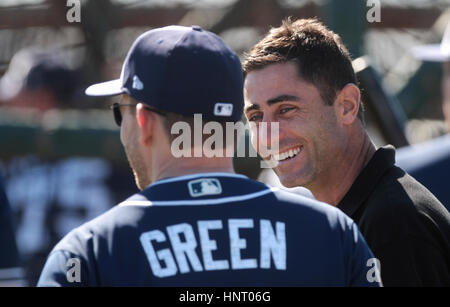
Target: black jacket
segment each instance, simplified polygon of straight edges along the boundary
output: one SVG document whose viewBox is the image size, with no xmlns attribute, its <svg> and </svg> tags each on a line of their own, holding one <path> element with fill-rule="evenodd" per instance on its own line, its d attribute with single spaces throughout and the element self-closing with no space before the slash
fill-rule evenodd
<svg viewBox="0 0 450 307">
<path fill-rule="evenodd" d="M 338 206 L 341 210 L 354 219 L 376 257 L 380 260 L 382 281 L 385 286 L 450 286 L 450 214 L 434 195 L 418 182 L 399 167 L 395 166 L 395 149 L 391 146 L 379 148 L 367 165 L 359 175 L 348 192 Z"/>
</svg>

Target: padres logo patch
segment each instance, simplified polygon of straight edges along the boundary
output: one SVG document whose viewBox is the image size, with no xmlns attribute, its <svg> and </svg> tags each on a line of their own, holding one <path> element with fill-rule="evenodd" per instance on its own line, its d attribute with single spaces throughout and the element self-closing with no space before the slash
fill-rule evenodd
<svg viewBox="0 0 450 307">
<path fill-rule="evenodd" d="M 218 179 L 212 178 L 202 178 L 204 179 L 199 179 L 190 181 L 188 182 L 188 186 L 189 192 L 192 197 L 197 197 L 207 195 L 214 195 L 221 194 L 222 192 L 222 188 L 220 183 Z"/>
</svg>

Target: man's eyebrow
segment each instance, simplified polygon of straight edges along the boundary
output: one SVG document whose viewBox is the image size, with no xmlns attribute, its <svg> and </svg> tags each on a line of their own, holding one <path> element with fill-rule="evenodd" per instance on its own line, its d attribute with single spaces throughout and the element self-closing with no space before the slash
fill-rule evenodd
<svg viewBox="0 0 450 307">
<path fill-rule="evenodd" d="M 266 103 L 270 106 L 277 103 L 285 101 L 301 101 L 301 98 L 297 97 L 299 96 L 289 95 L 281 95 L 274 98 L 269 99 Z M 247 113 L 253 110 L 259 110 L 260 108 L 261 107 L 257 104 L 253 104 L 245 108 L 245 113 Z"/>
<path fill-rule="evenodd" d="M 246 113 L 253 110 L 259 110 L 260 108 L 261 107 L 257 104 L 253 104 L 245 108 L 244 112 Z"/>
<path fill-rule="evenodd" d="M 268 105 L 270 106 L 276 103 L 282 102 L 285 101 L 298 101 L 302 100 L 297 96 L 291 95 L 280 95 L 280 96 L 273 98 L 269 99 L 267 102 Z"/>
</svg>

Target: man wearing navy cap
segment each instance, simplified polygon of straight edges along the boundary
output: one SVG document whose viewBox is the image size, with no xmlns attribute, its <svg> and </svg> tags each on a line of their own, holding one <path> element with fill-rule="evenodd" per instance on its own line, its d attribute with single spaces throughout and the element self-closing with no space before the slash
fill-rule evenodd
<svg viewBox="0 0 450 307">
<path fill-rule="evenodd" d="M 380 286 L 379 276 L 373 256 L 353 221 L 331 206 L 300 196 L 272 189 L 263 184 L 233 173 L 231 156 L 223 155 L 231 145 L 221 143 L 227 136 L 216 138 L 214 148 L 216 156 L 207 155 L 204 145 L 208 142 L 203 135 L 191 135 L 183 141 L 196 153 L 192 156 L 179 154 L 179 147 L 174 146 L 180 128 L 193 128 L 199 115 L 202 120 L 202 131 L 212 126 L 219 128 L 239 121 L 243 110 L 243 75 L 238 57 L 219 37 L 198 27 L 169 26 L 144 33 L 135 41 L 125 60 L 120 79 L 91 86 L 85 91 L 89 95 L 122 95 L 122 101 L 113 105 L 115 119 L 121 130 L 121 140 L 141 191 L 99 217 L 70 232 L 52 251 L 40 277 L 38 286 L 281 286 Z"/>
<path fill-rule="evenodd" d="M 21 50 L 14 55 L 5 74 L 0 79 L 0 103 L 10 106 L 24 108 L 33 108 L 41 111 L 45 111 L 56 108 L 68 108 L 72 107 L 76 100 L 79 105 L 80 103 L 79 99 L 77 100 L 80 83 L 80 78 L 78 70 L 72 68 L 66 64 L 67 60 L 65 56 L 58 51 L 51 49 L 27 48 Z"/>
</svg>

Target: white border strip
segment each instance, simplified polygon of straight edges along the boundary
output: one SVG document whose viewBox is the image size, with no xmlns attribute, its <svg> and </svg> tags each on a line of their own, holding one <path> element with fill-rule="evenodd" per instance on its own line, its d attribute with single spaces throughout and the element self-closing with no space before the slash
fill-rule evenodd
<svg viewBox="0 0 450 307">
<path fill-rule="evenodd" d="M 143 207 L 154 206 L 161 206 L 184 205 L 213 205 L 231 202 L 242 201 L 250 199 L 259 197 L 279 190 L 279 188 L 270 188 L 257 192 L 249 194 L 244 195 L 227 197 L 215 199 L 190 200 L 165 201 L 137 201 L 125 201 L 119 204 L 120 207 L 125 206 L 139 206 Z"/>
</svg>

